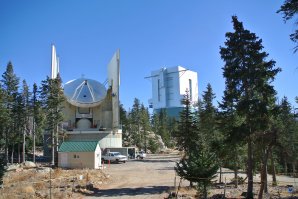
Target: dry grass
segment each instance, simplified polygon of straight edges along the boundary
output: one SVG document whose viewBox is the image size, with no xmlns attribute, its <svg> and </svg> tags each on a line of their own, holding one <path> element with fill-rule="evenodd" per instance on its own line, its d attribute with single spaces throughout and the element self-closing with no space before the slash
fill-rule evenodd
<svg viewBox="0 0 298 199">
<path fill-rule="evenodd" d="M 0 190 L 0 199 L 27 198 L 49 198 L 50 178 L 50 172 L 37 172 L 37 169 L 31 169 L 29 170 L 25 170 L 21 172 L 11 171 L 7 172 L 4 178 L 4 188 Z M 106 178 L 106 175 L 100 170 L 91 170 L 87 169 L 81 170 L 65 170 L 58 168 L 51 171 L 52 184 L 52 197 L 56 199 L 57 198 L 83 198 L 81 193 L 73 193 L 71 188 L 78 186 L 84 188 L 87 184 L 91 183 L 95 186 L 100 185 L 96 183 L 103 182 Z M 79 180 L 79 176 L 83 176 L 83 180 Z"/>
<path fill-rule="evenodd" d="M 19 183 L 24 181 L 28 181 L 28 179 L 33 175 L 28 172 L 21 172 L 19 173 L 15 173 L 18 175 L 13 175 L 15 174 L 8 176 L 10 177 L 4 178 L 4 184 L 8 184 Z M 13 173 L 11 172 L 10 172 L 11 174 Z"/>
<path fill-rule="evenodd" d="M 46 183 L 43 181 L 39 181 L 41 182 L 37 182 L 33 184 L 34 188 L 37 190 L 41 190 L 46 188 Z"/>
<path fill-rule="evenodd" d="M 31 186 L 24 186 L 26 187 L 22 187 L 22 192 L 27 194 L 31 194 L 35 193 L 35 189 Z"/>
</svg>

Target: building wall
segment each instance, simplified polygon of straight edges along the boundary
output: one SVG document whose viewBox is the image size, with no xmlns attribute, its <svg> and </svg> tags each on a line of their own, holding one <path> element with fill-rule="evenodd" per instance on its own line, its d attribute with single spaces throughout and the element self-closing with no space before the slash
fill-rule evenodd
<svg viewBox="0 0 298 199">
<path fill-rule="evenodd" d="M 67 168 L 82 168 L 99 169 L 99 168 L 101 165 L 101 150 L 99 146 L 98 144 L 94 152 L 58 152 L 58 167 Z"/>
<path fill-rule="evenodd" d="M 198 80 L 197 73 L 192 71 L 188 71 L 190 70 L 186 71 L 185 71 L 183 75 L 183 72 L 180 72 L 180 79 L 179 77 L 180 82 L 180 86 L 179 90 L 180 96 L 180 100 L 182 99 L 186 92 L 186 88 L 188 90 L 191 98 L 192 103 L 194 104 L 198 102 Z"/>
</svg>

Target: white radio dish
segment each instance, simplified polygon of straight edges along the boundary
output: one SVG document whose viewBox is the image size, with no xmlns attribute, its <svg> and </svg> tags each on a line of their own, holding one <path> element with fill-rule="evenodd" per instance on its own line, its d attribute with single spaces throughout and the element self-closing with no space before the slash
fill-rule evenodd
<svg viewBox="0 0 298 199">
<path fill-rule="evenodd" d="M 72 80 L 68 82 L 64 85 L 64 94 L 66 97 L 68 102 L 75 106 L 80 107 L 94 107 L 99 105 L 103 100 L 106 97 L 107 91 L 104 85 L 95 80 L 84 78 L 80 78 L 78 79 Z"/>
</svg>

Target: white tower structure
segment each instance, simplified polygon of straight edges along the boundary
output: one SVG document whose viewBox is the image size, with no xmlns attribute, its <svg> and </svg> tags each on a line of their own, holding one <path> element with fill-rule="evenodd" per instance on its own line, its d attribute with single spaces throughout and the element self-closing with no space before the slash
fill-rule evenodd
<svg viewBox="0 0 298 199">
<path fill-rule="evenodd" d="M 51 67 L 51 77 L 52 79 L 56 78 L 59 72 L 59 57 L 57 57 L 56 53 L 56 49 L 54 45 L 52 45 L 52 52 Z"/>
<path fill-rule="evenodd" d="M 155 112 L 159 112 L 161 109 L 165 109 L 169 116 L 179 118 L 179 113 L 184 106 L 180 103 L 188 89 L 192 104 L 196 104 L 198 101 L 198 81 L 197 72 L 191 71 L 184 68 L 180 66 L 175 67 L 167 68 L 163 68 L 159 70 L 153 71 L 151 72 L 152 86 L 152 99 L 149 100 L 150 107 L 152 107 Z"/>
</svg>

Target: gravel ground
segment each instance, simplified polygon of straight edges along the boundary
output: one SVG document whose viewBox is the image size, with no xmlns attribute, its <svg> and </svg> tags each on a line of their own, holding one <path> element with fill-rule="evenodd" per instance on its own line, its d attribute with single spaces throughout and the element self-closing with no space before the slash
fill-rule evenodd
<svg viewBox="0 0 298 199">
<path fill-rule="evenodd" d="M 133 160 L 126 163 L 105 165 L 107 168 L 103 171 L 110 176 L 108 182 L 103 182 L 103 184 L 93 190 L 92 195 L 88 195 L 84 198 L 94 198 L 99 197 L 103 199 L 146 199 L 150 199 L 167 198 L 169 191 L 174 189 L 175 182 L 175 178 L 177 187 L 181 178 L 175 176 L 174 165 L 175 167 L 175 162 L 179 160 L 179 156 L 177 154 L 170 155 L 164 154 L 166 155 L 150 155 L 144 160 Z M 285 185 L 290 184 L 294 185 L 295 188 L 298 189 L 298 179 L 285 176 L 278 176 L 277 179 L 281 186 L 273 188 L 269 186 L 269 192 L 272 192 L 271 196 L 277 196 L 279 192 L 284 196 L 291 196 L 287 192 Z M 246 185 L 241 185 L 236 189 L 232 187 L 227 188 L 226 192 L 226 196 L 233 197 L 239 197 L 241 193 L 246 191 Z M 179 193 L 190 196 L 194 196 L 196 191 L 185 188 L 189 185 L 189 181 L 182 181 L 181 186 L 182 187 Z M 234 177 L 234 173 L 227 173 L 222 177 L 228 182 Z M 211 189 L 211 195 L 216 194 L 222 194 L 225 189 Z M 255 192 L 257 193 L 260 185 L 256 183 L 254 187 Z M 258 175 L 254 177 L 255 181 L 260 180 Z M 268 176 L 269 185 L 271 183 L 271 176 Z M 224 169 L 225 172 L 231 172 L 230 170 Z M 244 173 L 239 175 L 245 177 Z"/>
<path fill-rule="evenodd" d="M 180 158 L 176 155 L 163 155 L 159 156 L 155 155 L 153 156 L 149 156 L 144 160 L 135 160 L 129 161 L 125 163 L 119 164 L 114 164 L 106 165 L 107 168 L 103 171 L 111 176 L 109 178 L 109 183 L 103 183 L 95 193 L 90 196 L 85 197 L 87 198 L 92 198 L 99 197 L 103 199 L 125 198 L 126 199 L 148 199 L 163 198 L 168 196 L 167 191 L 174 186 L 175 174 L 174 170 L 175 162 Z"/>
</svg>

